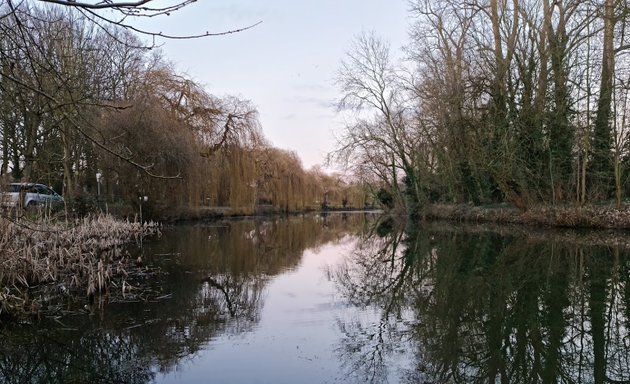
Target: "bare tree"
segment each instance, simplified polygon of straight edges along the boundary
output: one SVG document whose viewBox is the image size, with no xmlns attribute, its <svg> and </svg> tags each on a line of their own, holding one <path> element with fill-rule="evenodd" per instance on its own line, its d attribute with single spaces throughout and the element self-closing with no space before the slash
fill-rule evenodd
<svg viewBox="0 0 630 384">
<path fill-rule="evenodd" d="M 364 33 L 356 39 L 353 47 L 346 55 L 340 66 L 337 82 L 343 95 L 338 104 L 339 111 L 350 111 L 354 113 L 355 122 L 348 124 L 340 139 L 338 148 L 330 158 L 340 160 L 347 165 L 358 166 L 366 161 L 371 162 L 377 175 L 399 195 L 404 192 L 409 202 L 414 205 L 424 200 L 419 170 L 423 166 L 418 155 L 420 138 L 416 134 L 411 122 L 413 96 L 405 82 L 402 71 L 398 70 L 390 57 L 390 46 L 372 33 Z"/>
<path fill-rule="evenodd" d="M 625 3 L 606 1 L 595 4 L 586 0 L 548 1 L 525 0 L 474 2 L 418 0 L 411 2 L 411 13 L 418 18 L 412 27 L 409 57 L 417 63 L 415 119 L 424 131 L 425 142 L 430 144 L 435 162 L 429 169 L 440 177 L 436 178 L 454 201 L 471 200 L 476 203 L 507 200 L 524 209 L 533 202 L 567 203 L 573 195 L 583 203 L 586 199 L 587 169 L 593 197 L 605 198 L 612 189 L 613 167 L 612 107 L 617 62 L 628 47 L 625 30 L 628 12 Z M 618 192 L 622 189 L 620 172 L 623 166 L 615 170 Z"/>
</svg>

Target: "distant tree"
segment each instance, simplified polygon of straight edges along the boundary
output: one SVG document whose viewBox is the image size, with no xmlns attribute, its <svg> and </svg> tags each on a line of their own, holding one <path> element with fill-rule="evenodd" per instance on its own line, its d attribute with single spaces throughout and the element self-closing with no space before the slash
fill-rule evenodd
<svg viewBox="0 0 630 384">
<path fill-rule="evenodd" d="M 420 168 L 426 166 L 420 152 L 423 148 L 420 137 L 412 124 L 412 95 L 405 83 L 403 72 L 397 69 L 391 58 L 389 45 L 372 33 L 364 33 L 356 39 L 352 48 L 341 63 L 337 81 L 343 97 L 338 104 L 338 110 L 354 112 L 353 119 L 345 128 L 339 139 L 338 147 L 331 155 L 331 159 L 351 168 L 371 169 L 375 176 L 388 185 L 399 198 L 400 203 L 414 206 L 424 199 Z M 409 181 L 404 189 L 401 180 L 404 176 Z"/>
</svg>

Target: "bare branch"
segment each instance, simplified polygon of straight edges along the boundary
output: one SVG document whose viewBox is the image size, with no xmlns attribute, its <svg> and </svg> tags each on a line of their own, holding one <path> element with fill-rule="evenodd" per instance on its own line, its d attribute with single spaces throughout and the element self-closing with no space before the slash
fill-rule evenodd
<svg viewBox="0 0 630 384">
<path fill-rule="evenodd" d="M 175 4 L 171 5 L 156 7 L 150 7 L 146 6 L 151 0 L 127 1 L 107 1 L 85 2 L 70 0 L 39 0 L 39 2 L 59 5 L 73 8 L 78 10 L 96 24 L 102 27 L 104 26 L 98 22 L 109 24 L 155 38 L 161 38 L 173 40 L 223 36 L 241 32 L 248 30 L 262 23 L 262 20 L 244 27 L 220 32 L 211 32 L 207 31 L 200 33 L 188 35 L 175 35 L 162 32 L 157 32 L 141 29 L 125 21 L 129 16 L 138 17 L 154 17 L 163 15 L 168 16 L 172 13 L 196 2 L 196 0 L 190 0 L 180 1 Z M 110 16 L 104 16 L 97 12 L 104 10 L 109 10 L 117 12 L 122 16 L 118 21 Z"/>
<path fill-rule="evenodd" d="M 50 3 L 77 9 L 94 10 L 114 10 L 126 16 L 149 17 L 153 17 L 161 15 L 169 15 L 173 12 L 177 11 L 197 1 L 198 0 L 189 0 L 179 1 L 172 5 L 162 6 L 153 8 L 153 7 L 143 6 L 155 0 L 125 1 L 121 1 L 117 2 L 112 0 L 93 2 L 78 2 L 74 0 L 37 0 L 43 3 Z"/>
</svg>

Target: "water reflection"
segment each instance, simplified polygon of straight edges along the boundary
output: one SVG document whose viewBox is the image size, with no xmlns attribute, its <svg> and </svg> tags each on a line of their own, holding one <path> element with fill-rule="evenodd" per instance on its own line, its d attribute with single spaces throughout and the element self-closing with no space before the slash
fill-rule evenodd
<svg viewBox="0 0 630 384">
<path fill-rule="evenodd" d="M 0 330 L 0 383 L 145 383 L 153 381 L 157 374 L 171 372 L 207 346 L 208 342 L 219 335 L 237 334 L 251 330 L 259 320 L 264 301 L 265 286 L 277 274 L 297 267 L 305 249 L 340 240 L 349 234 L 361 231 L 366 222 L 361 214 L 348 217 L 333 215 L 329 217 L 313 216 L 292 217 L 288 219 L 228 221 L 219 224 L 184 226 L 166 229 L 163 238 L 146 243 L 142 251 L 144 262 L 160 266 L 165 274 L 150 278 L 155 291 L 161 291 L 163 297 L 155 302 L 141 300 L 143 296 L 131 288 L 127 302 L 110 303 L 102 310 L 95 310 L 93 314 L 77 314 L 75 307 L 70 315 L 42 319 L 31 324 L 4 324 Z"/>
<path fill-rule="evenodd" d="M 566 232 L 488 231 L 483 226 L 463 229 L 437 225 L 399 230 L 393 222 L 368 220 L 361 215 L 334 215 L 235 221 L 168 228 L 163 238 L 146 242 L 142 257 L 145 263 L 159 266 L 165 273 L 150 278 L 155 294 L 149 297 L 131 288 L 125 302 L 109 303 L 103 310 L 87 308 L 80 314 L 70 303 L 68 314 L 29 323 L 0 326 L 0 382 L 15 383 L 98 383 L 205 382 L 211 378 L 219 382 L 258 382 L 483 383 L 601 383 L 630 382 L 630 251 L 623 235 Z"/>
<path fill-rule="evenodd" d="M 581 233 L 563 233 L 561 238 L 521 235 L 504 235 L 425 228 L 401 232 L 393 231 L 366 239 L 349 261 L 334 272 L 335 281 L 350 303 L 378 310 L 380 322 L 358 322 L 354 319 L 340 323 L 340 329 L 347 336 L 341 340 L 338 352 L 352 373 L 359 372 L 372 382 L 381 382 L 390 365 L 382 363 L 397 353 L 397 346 L 409 344 L 414 352 L 414 366 L 401 375 L 406 382 L 473 383 L 548 383 L 553 382 L 584 383 L 628 382 L 630 378 L 630 341 L 628 330 L 630 315 L 630 253 L 624 245 L 600 246 L 578 241 L 584 238 Z"/>
</svg>

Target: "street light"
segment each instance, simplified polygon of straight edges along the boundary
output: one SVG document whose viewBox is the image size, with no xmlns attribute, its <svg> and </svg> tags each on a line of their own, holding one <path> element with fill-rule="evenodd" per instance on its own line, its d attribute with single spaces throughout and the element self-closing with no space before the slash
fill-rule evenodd
<svg viewBox="0 0 630 384">
<path fill-rule="evenodd" d="M 97 196 L 100 201 L 100 185 L 102 178 L 102 173 L 98 172 L 96 173 L 97 189 Z"/>
<path fill-rule="evenodd" d="M 139 205 L 140 211 L 140 224 L 144 223 L 143 222 L 142 209 L 142 205 L 143 201 L 146 202 L 148 201 L 148 196 L 144 195 L 146 196 L 139 196 L 139 201 L 140 201 Z"/>
</svg>

